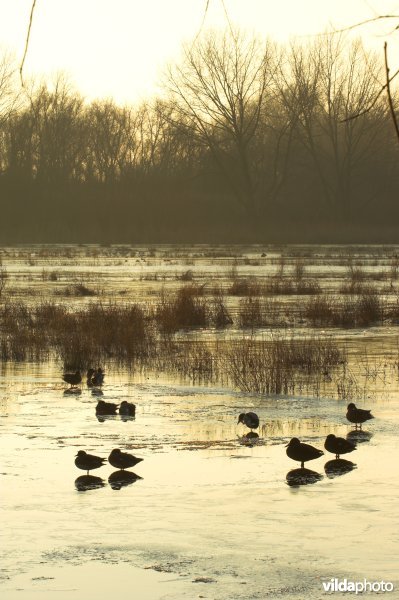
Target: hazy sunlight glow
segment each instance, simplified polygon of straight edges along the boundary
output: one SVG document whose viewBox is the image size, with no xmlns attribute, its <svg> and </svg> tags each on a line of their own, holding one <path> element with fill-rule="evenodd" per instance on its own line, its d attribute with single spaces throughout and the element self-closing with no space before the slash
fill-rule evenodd
<svg viewBox="0 0 399 600">
<path fill-rule="evenodd" d="M 182 42 L 193 40 L 199 31 L 203 20 L 205 29 L 229 27 L 222 0 L 209 0 L 209 8 L 204 18 L 206 0 L 37 0 L 28 54 L 25 65 L 25 76 L 36 74 L 50 74 L 61 71 L 67 72 L 75 85 L 90 99 L 97 97 L 113 97 L 119 102 L 138 101 L 156 92 L 165 63 L 178 59 Z M 277 2 L 269 0 L 224 0 L 224 5 L 232 24 L 284 42 L 293 36 L 312 36 L 328 29 L 345 27 L 380 14 L 399 14 L 399 3 L 392 0 L 323 0 L 281 0 Z M 19 62 L 22 58 L 32 0 L 0 0 L 0 46 L 14 52 Z M 392 20 L 356 29 L 355 35 L 361 36 L 368 45 L 382 51 L 384 37 L 388 36 L 392 48 L 396 47 L 395 34 L 389 35 L 396 25 Z"/>
</svg>

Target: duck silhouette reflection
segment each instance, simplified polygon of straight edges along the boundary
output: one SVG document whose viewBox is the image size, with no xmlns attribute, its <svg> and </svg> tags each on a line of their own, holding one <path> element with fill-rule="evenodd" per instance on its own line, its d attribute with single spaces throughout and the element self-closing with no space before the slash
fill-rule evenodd
<svg viewBox="0 0 399 600">
<path fill-rule="evenodd" d="M 329 478 L 333 478 L 339 476 L 341 476 L 351 471 L 356 468 L 358 468 L 356 464 L 350 461 L 343 459 L 339 458 L 339 459 L 330 460 L 325 464 L 324 469 L 326 474 Z"/>
<path fill-rule="evenodd" d="M 118 419 L 117 415 L 106 415 L 96 414 L 96 419 L 97 417 L 98 422 L 103 423 L 106 421 L 114 421 Z"/>
<path fill-rule="evenodd" d="M 120 416 L 121 421 L 126 422 L 131 421 L 135 421 L 135 416 L 121 415 L 120 413 L 119 417 Z"/>
<path fill-rule="evenodd" d="M 110 475 L 108 479 L 108 483 L 110 484 L 111 488 L 115 490 L 119 490 L 123 487 L 130 485 L 143 478 L 133 472 L 122 470 L 117 470 Z"/>
<path fill-rule="evenodd" d="M 259 438 L 259 434 L 255 432 L 251 431 L 246 434 L 242 436 L 245 439 L 250 440 L 254 440 Z"/>
<path fill-rule="evenodd" d="M 86 491 L 99 488 L 104 487 L 105 483 L 103 479 L 99 477 L 91 475 L 83 475 L 78 477 L 75 481 L 75 486 L 78 491 Z"/>
<path fill-rule="evenodd" d="M 314 471 L 310 470 L 306 468 L 298 468 L 292 470 L 288 472 L 286 476 L 286 480 L 287 484 L 291 487 L 298 487 L 304 485 L 313 484 L 323 479 L 323 475 Z"/>
<path fill-rule="evenodd" d="M 237 436 L 238 438 L 239 443 L 244 446 L 251 447 L 252 447 L 257 444 L 257 443 L 260 439 L 259 434 L 255 432 L 251 431 L 241 436 Z"/>
<path fill-rule="evenodd" d="M 360 443 L 369 442 L 373 435 L 374 434 L 370 432 L 365 430 L 354 429 L 356 430 L 352 430 L 347 434 L 346 439 L 354 443 Z"/>
<path fill-rule="evenodd" d="M 82 391 L 80 388 L 75 387 L 71 387 L 64 390 L 63 395 L 66 396 L 72 395 L 73 396 L 77 396 L 81 395 Z"/>
<path fill-rule="evenodd" d="M 101 389 L 97 388 L 92 388 L 91 390 L 91 394 L 96 397 L 103 396 L 104 394 L 104 393 Z"/>
</svg>

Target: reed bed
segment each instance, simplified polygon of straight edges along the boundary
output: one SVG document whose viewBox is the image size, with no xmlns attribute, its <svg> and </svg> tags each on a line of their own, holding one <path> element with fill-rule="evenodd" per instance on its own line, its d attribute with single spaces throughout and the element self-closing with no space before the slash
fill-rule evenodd
<svg viewBox="0 0 399 600">
<path fill-rule="evenodd" d="M 254 329 L 267 326 L 277 326 L 280 318 L 278 309 L 276 304 L 273 300 L 265 298 L 251 297 L 241 298 L 239 305 L 239 315 L 238 313 L 240 327 L 245 329 L 248 328 Z"/>
<path fill-rule="evenodd" d="M 313 326 L 329 326 L 350 328 L 357 327 L 363 327 L 372 325 L 382 323 L 387 313 L 387 309 L 383 300 L 373 289 L 366 289 L 361 294 L 342 298 L 340 297 L 326 295 L 314 298 L 310 298 L 303 308 L 303 317 L 309 321 Z"/>
<path fill-rule="evenodd" d="M 220 342 L 179 338 L 163 335 L 164 321 L 159 321 L 158 314 L 134 304 L 129 305 L 93 303 L 74 311 L 51 302 L 43 302 L 33 307 L 19 302 L 7 302 L 0 306 L 0 356 L 3 361 L 43 360 L 54 357 L 62 363 L 64 368 L 86 370 L 91 364 L 118 363 L 133 368 L 159 369 L 177 373 L 194 381 L 223 382 L 243 391 L 274 394 L 291 393 L 299 386 L 315 385 L 325 372 L 345 360 L 344 354 L 333 341 L 316 338 L 296 340 L 277 339 L 257 340 L 253 336 L 237 341 L 227 338 Z M 192 290 L 183 294 L 180 290 L 175 299 L 186 318 L 189 310 L 198 310 Z"/>
<path fill-rule="evenodd" d="M 278 275 L 269 278 L 263 282 L 255 279 L 235 278 L 232 284 L 228 289 L 227 293 L 232 296 L 248 296 L 252 297 L 257 296 L 286 295 L 314 295 L 322 293 L 319 283 L 315 280 L 290 277 L 285 277 Z"/>
<path fill-rule="evenodd" d="M 52 354 L 61 360 L 66 368 L 86 368 L 91 364 L 111 359 L 121 362 L 141 360 L 150 355 L 155 346 L 155 338 L 153 329 L 142 308 L 136 305 L 104 305 L 98 301 L 76 311 L 69 310 L 65 307 L 48 302 L 41 303 L 33 307 L 17 302 L 8 302 L 0 307 L 0 356 L 3 361 L 12 360 L 18 361 L 43 359 Z"/>
<path fill-rule="evenodd" d="M 314 337 L 300 340 L 286 339 L 256 340 L 252 338 L 233 343 L 221 354 L 219 359 L 222 365 L 222 369 L 235 387 L 244 392 L 254 392 L 264 394 L 285 394 L 294 393 L 298 386 L 303 388 L 314 384 L 316 380 L 339 365 L 346 362 L 346 355 L 333 341 Z"/>
<path fill-rule="evenodd" d="M 227 292 L 231 296 L 260 296 L 265 294 L 265 288 L 260 282 L 255 279 L 234 278 L 232 283 Z"/>
<path fill-rule="evenodd" d="M 202 297 L 203 291 L 203 286 L 184 286 L 178 290 L 175 296 L 166 296 L 163 292 L 159 303 L 154 312 L 154 318 L 161 332 L 167 334 L 174 333 L 181 329 L 207 327 L 209 324 L 209 317 L 206 299 Z"/>
<path fill-rule="evenodd" d="M 318 282 L 310 279 L 294 278 L 287 277 L 285 278 L 277 276 L 270 279 L 265 286 L 265 293 L 268 295 L 317 295 L 321 293 L 321 289 Z"/>
</svg>

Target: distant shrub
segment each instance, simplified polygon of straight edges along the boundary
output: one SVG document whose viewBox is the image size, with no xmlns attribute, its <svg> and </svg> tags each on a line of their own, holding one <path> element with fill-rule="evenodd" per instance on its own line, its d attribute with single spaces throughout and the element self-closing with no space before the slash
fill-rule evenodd
<svg viewBox="0 0 399 600">
<path fill-rule="evenodd" d="M 207 306 L 205 300 L 197 295 L 203 292 L 203 287 L 193 286 L 186 286 L 178 290 L 175 296 L 170 299 L 163 296 L 155 312 L 155 319 L 162 333 L 173 333 L 180 329 L 204 327 L 208 326 L 208 317 Z"/>
<path fill-rule="evenodd" d="M 262 295 L 263 289 L 262 285 L 254 279 L 235 279 L 232 284 L 228 290 L 228 294 L 234 296 L 257 296 Z"/>
<path fill-rule="evenodd" d="M 188 282 L 193 280 L 194 278 L 193 271 L 189 269 L 190 270 L 188 270 L 182 274 L 181 273 L 180 280 L 183 281 Z"/>
</svg>

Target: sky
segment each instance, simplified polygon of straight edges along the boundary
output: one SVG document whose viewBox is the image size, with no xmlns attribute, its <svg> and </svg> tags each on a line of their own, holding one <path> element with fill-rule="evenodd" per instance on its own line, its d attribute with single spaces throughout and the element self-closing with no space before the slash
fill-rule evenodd
<svg viewBox="0 0 399 600">
<path fill-rule="evenodd" d="M 162 73 L 167 63 L 178 60 L 182 44 L 193 40 L 200 30 L 228 27 L 227 14 L 231 23 L 254 33 L 280 41 L 288 41 L 292 36 L 311 37 L 330 28 L 340 29 L 380 14 L 399 14 L 399 0 L 223 0 L 207 0 L 199 0 L 36 0 L 29 48 L 25 66 L 25 77 L 34 74 L 50 76 L 61 71 L 66 72 L 73 83 L 89 100 L 99 97 L 113 98 L 120 103 L 132 103 L 139 102 L 158 92 Z M 0 0 L 0 49 L 13 52 L 18 64 L 22 59 L 32 0 Z M 382 53 L 384 39 L 388 40 L 392 55 L 392 69 L 399 67 L 399 32 L 393 32 L 398 21 L 390 20 L 356 28 L 355 34 L 363 38 L 365 44 Z"/>
</svg>

